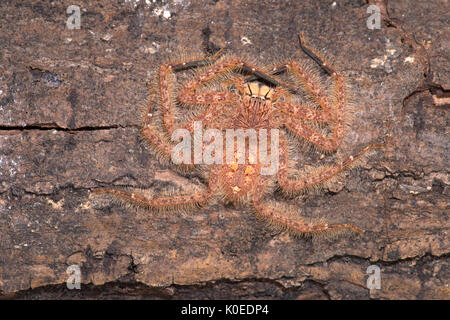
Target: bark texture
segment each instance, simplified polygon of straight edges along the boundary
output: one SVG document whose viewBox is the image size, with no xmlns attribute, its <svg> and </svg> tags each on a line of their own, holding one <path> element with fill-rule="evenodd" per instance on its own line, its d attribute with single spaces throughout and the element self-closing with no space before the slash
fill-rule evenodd
<svg viewBox="0 0 450 320">
<path fill-rule="evenodd" d="M 68 1 L 2 0 L 0 9 L 0 297 L 20 298 L 221 298 L 348 299 L 450 299 L 449 226 L 449 125 L 450 61 L 449 1 L 445 0 L 414 1 L 308 0 L 198 1 L 194 0 L 154 1 L 76 1 L 81 8 L 81 30 L 69 30 L 66 26 Z M 303 31 L 313 47 L 326 50 L 336 66 L 351 82 L 356 94 L 356 119 L 342 152 L 349 154 L 357 145 L 388 135 L 386 149 L 374 153 L 363 165 L 347 174 L 345 179 L 320 192 L 285 201 L 299 206 L 306 216 L 323 217 L 334 223 L 351 222 L 365 230 L 364 236 L 315 241 L 293 238 L 284 233 L 273 233 L 247 210 L 221 205 L 207 207 L 187 215 L 171 213 L 151 214 L 122 207 L 110 201 L 93 201 L 89 191 L 97 186 L 129 185 L 160 190 L 171 188 L 182 190 L 203 187 L 203 181 L 195 177 L 184 177 L 161 165 L 139 142 L 139 109 L 147 99 L 149 74 L 170 54 L 183 48 L 194 48 L 209 53 L 225 47 L 238 56 L 254 56 L 266 61 L 298 54 L 297 33 Z M 67 266 L 80 265 L 82 273 L 82 290 L 66 289 Z M 366 289 L 367 269 L 371 264 L 381 267 L 381 289 Z M 381 29 L 370 30 L 366 24 L 369 4 L 378 5 L 381 13 Z"/>
</svg>

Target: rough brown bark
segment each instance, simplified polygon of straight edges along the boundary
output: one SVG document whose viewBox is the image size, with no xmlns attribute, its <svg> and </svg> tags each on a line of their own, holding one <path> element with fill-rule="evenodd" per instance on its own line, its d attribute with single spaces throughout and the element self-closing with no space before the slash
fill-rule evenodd
<svg viewBox="0 0 450 320">
<path fill-rule="evenodd" d="M 81 30 L 68 30 L 66 9 L 73 1 L 4 1 L 0 3 L 0 277 L 0 297 L 29 298 L 112 298 L 200 298 L 449 299 L 449 151 L 449 12 L 448 1 L 369 1 L 380 6 L 382 14 L 381 30 L 371 30 L 366 27 L 368 1 L 235 1 L 230 0 L 204 1 L 78 1 L 82 9 Z M 219 205 L 203 209 L 188 215 L 165 213 L 154 215 L 121 207 L 111 202 L 93 202 L 89 197 L 91 188 L 103 185 L 131 185 L 159 190 L 171 187 L 182 189 L 200 187 L 203 183 L 195 177 L 184 177 L 163 166 L 140 144 L 138 110 L 148 97 L 147 84 L 149 72 L 172 52 L 181 48 L 197 48 L 209 53 L 225 46 L 240 56 L 250 55 L 270 60 L 277 56 L 291 57 L 298 50 L 296 39 L 298 31 L 303 31 L 314 47 L 325 49 L 336 65 L 351 81 L 357 95 L 357 118 L 350 133 L 352 144 L 344 145 L 344 152 L 350 152 L 354 146 L 388 134 L 390 138 L 386 149 L 375 153 L 365 164 L 348 174 L 344 180 L 321 192 L 286 201 L 301 207 L 307 216 L 322 216 L 335 223 L 351 222 L 366 230 L 362 237 L 342 237 L 337 240 L 314 241 L 293 238 L 283 233 L 272 233 L 247 210 Z M 77 263 L 82 269 L 82 291 L 65 289 L 66 267 Z M 373 263 L 381 267 L 381 290 L 366 289 L 367 267 Z"/>
</svg>

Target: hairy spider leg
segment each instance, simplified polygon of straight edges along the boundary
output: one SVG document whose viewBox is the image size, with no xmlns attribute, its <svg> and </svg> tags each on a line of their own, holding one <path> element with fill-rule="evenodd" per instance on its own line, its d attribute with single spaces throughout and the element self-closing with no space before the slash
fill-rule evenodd
<svg viewBox="0 0 450 320">
<path fill-rule="evenodd" d="M 162 155 L 167 159 L 170 159 L 171 155 L 172 146 L 168 143 L 160 138 L 151 124 L 151 121 L 153 117 L 153 111 L 156 98 L 156 94 L 153 89 L 150 83 L 149 88 L 149 98 L 148 105 L 149 105 L 147 113 L 144 117 L 143 125 L 141 130 L 142 134 L 147 140 L 151 145 L 154 148 Z"/>
<path fill-rule="evenodd" d="M 199 60 L 182 62 L 178 64 L 163 64 L 159 69 L 157 82 L 159 87 L 159 100 L 163 114 L 163 124 L 167 134 L 172 135 L 175 129 L 173 113 L 173 108 L 176 104 L 172 95 L 173 84 L 170 79 L 171 73 L 185 70 L 197 67 L 206 66 L 216 61 L 218 56 L 222 52 L 220 51 L 210 58 L 206 58 Z M 150 144 L 152 148 L 156 149 L 158 156 L 162 156 L 163 159 L 171 159 L 171 151 L 173 147 L 170 143 L 160 138 L 151 123 L 153 116 L 153 110 L 157 95 L 153 90 L 151 83 L 149 87 L 150 93 L 150 98 L 148 111 L 144 118 L 144 122 L 142 130 L 142 134 Z M 218 116 L 222 113 L 220 104 L 213 105 L 205 111 L 184 125 L 179 129 L 186 129 L 192 134 L 194 127 L 194 122 L 201 120 L 204 125 Z M 235 101 L 237 98 L 233 93 L 229 93 L 228 97 L 222 104 L 231 101 Z M 184 164 L 188 170 L 193 168 L 193 164 Z"/>
<path fill-rule="evenodd" d="M 159 101 L 163 114 L 163 124 L 168 134 L 171 135 L 175 129 L 174 120 L 174 112 L 173 108 L 176 102 L 172 94 L 174 87 L 173 81 L 170 79 L 173 73 L 199 67 L 210 65 L 216 61 L 223 50 L 219 50 L 215 55 L 198 60 L 181 62 L 176 64 L 168 64 L 168 63 L 161 65 L 159 69 L 157 82 L 159 87 Z M 212 118 L 220 113 L 217 107 L 205 111 L 203 117 L 208 118 L 208 114 Z M 186 125 L 191 132 L 194 119 L 191 121 L 191 125 Z M 149 113 L 150 117 L 151 113 Z"/>
<path fill-rule="evenodd" d="M 218 176 L 216 167 L 212 167 L 210 171 L 207 190 L 206 191 L 194 193 L 190 195 L 172 196 L 168 196 L 156 198 L 151 198 L 144 196 L 140 191 L 129 191 L 112 188 L 100 188 L 93 190 L 93 194 L 107 194 L 112 195 L 128 203 L 130 203 L 136 206 L 159 210 L 172 209 L 182 209 L 194 205 L 202 205 L 215 194 L 218 186 Z"/>
<path fill-rule="evenodd" d="M 307 222 L 294 213 L 296 218 L 292 217 L 293 212 L 285 212 L 289 209 L 284 208 L 282 209 L 269 205 L 263 204 L 263 198 L 268 182 L 268 178 L 262 178 L 253 190 L 252 203 L 257 213 L 267 220 L 272 224 L 279 226 L 286 229 L 291 233 L 298 236 L 313 236 L 331 234 L 337 234 L 346 231 L 351 231 L 360 235 L 364 232 L 353 224 L 330 224 L 323 221 L 319 221 L 315 222 L 311 221 Z M 313 186 L 330 179 L 356 162 L 363 154 L 372 149 L 381 147 L 381 145 L 372 144 L 362 148 L 354 155 L 349 157 L 335 166 L 318 168 L 318 172 L 301 180 L 289 180 L 287 170 L 287 143 L 283 133 L 281 133 L 280 158 L 279 169 L 277 173 L 277 179 L 281 188 L 285 191 L 299 191 Z"/>
<path fill-rule="evenodd" d="M 333 74 L 332 76 L 336 82 L 333 95 L 336 97 L 336 107 L 332 106 L 323 91 L 312 82 L 308 83 L 308 86 L 324 112 L 318 114 L 308 113 L 309 117 L 316 121 L 324 121 L 332 117 L 332 121 L 326 121 L 333 123 L 333 127 L 332 138 L 318 132 L 306 124 L 291 117 L 286 120 L 286 126 L 289 130 L 327 151 L 335 151 L 339 146 L 344 136 L 345 126 L 345 109 L 347 102 L 344 80 L 341 75 Z M 310 81 L 306 71 L 301 68 L 300 64 L 292 61 L 289 66 L 297 77 L 302 77 L 306 83 Z M 284 104 L 283 107 L 289 110 L 295 110 L 295 106 L 291 104 Z M 302 111 L 302 108 L 297 109 Z M 302 114 L 296 113 L 300 116 Z M 332 113 L 330 109 L 334 111 Z M 329 115 L 327 117 L 325 113 Z"/>
<path fill-rule="evenodd" d="M 160 138 L 151 122 L 153 115 L 153 111 L 155 100 L 156 95 L 150 83 L 149 88 L 150 93 L 149 104 L 149 108 L 147 113 L 144 118 L 143 126 L 141 131 L 144 138 L 149 142 L 151 147 L 157 151 L 156 154 L 159 157 L 166 160 L 171 159 L 173 146 L 168 142 Z M 206 112 L 205 112 L 198 116 L 195 119 L 186 125 L 185 128 L 191 128 L 190 132 L 192 133 L 194 127 L 189 125 L 198 119 L 207 119 L 212 116 Z M 193 164 L 185 163 L 180 167 L 185 167 L 185 169 L 191 169 L 195 166 Z M 206 148 L 203 145 L 202 148 Z"/>
<path fill-rule="evenodd" d="M 301 64 L 295 61 L 291 61 L 271 68 L 271 74 L 278 74 L 286 72 L 290 72 L 302 85 L 316 102 L 320 106 L 321 110 L 317 110 L 304 106 L 285 101 L 277 103 L 277 109 L 290 116 L 286 120 L 286 127 L 293 132 L 314 144 L 327 151 L 335 151 L 339 146 L 344 136 L 345 126 L 345 107 L 347 103 L 345 86 L 343 77 L 339 74 L 313 49 L 306 44 L 302 32 L 299 36 L 300 48 L 311 58 L 328 74 L 335 80 L 334 93 L 336 107 L 330 102 L 328 96 L 318 83 Z M 320 133 L 298 119 L 302 119 L 320 122 L 328 122 L 334 124 L 331 138 Z"/>
<path fill-rule="evenodd" d="M 325 222 L 306 222 L 296 215 L 295 219 L 286 215 L 283 211 L 272 206 L 266 205 L 263 202 L 264 191 L 267 185 L 267 180 L 261 180 L 257 187 L 254 190 L 252 201 L 253 206 L 258 214 L 260 215 L 272 224 L 286 229 L 292 234 L 299 236 L 314 236 L 326 233 L 328 234 L 333 233 L 338 233 L 347 230 L 360 234 L 364 233 L 360 229 L 351 224 L 329 224 Z"/>
<path fill-rule="evenodd" d="M 170 135 L 175 131 L 174 109 L 173 109 L 176 104 L 175 97 L 172 96 L 173 89 L 174 85 L 170 79 L 171 75 L 173 71 L 171 65 L 167 64 L 162 64 L 159 70 L 159 74 L 158 81 L 160 92 L 159 99 L 160 97 L 160 103 L 163 114 L 163 124 L 169 135 Z M 235 98 L 232 93 L 223 92 L 219 95 L 221 95 L 223 99 L 220 103 L 224 103 L 231 102 L 235 100 Z M 217 108 L 209 108 L 206 112 L 206 114 L 217 115 L 219 114 L 218 110 L 214 110 Z M 214 102 L 210 103 L 205 102 L 204 104 L 214 104 Z M 194 126 L 192 122 L 191 127 Z"/>
<path fill-rule="evenodd" d="M 279 185 L 282 190 L 289 193 L 298 192 L 304 189 L 309 189 L 334 177 L 344 170 L 349 168 L 353 165 L 367 152 L 371 150 L 384 147 L 382 146 L 384 145 L 375 143 L 369 144 L 362 147 L 352 155 L 337 164 L 330 166 L 323 166 L 315 169 L 315 173 L 299 180 L 290 180 L 288 176 L 288 167 L 287 142 L 283 133 L 280 133 L 279 169 L 277 173 L 277 180 Z"/>
</svg>

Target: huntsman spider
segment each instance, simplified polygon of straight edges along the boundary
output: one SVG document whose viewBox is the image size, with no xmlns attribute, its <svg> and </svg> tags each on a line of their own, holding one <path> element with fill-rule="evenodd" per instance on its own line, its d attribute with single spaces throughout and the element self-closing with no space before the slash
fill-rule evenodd
<svg viewBox="0 0 450 320">
<path fill-rule="evenodd" d="M 288 194 L 296 194 L 323 184 L 353 166 L 371 149 L 380 148 L 381 144 L 372 143 L 358 148 L 352 155 L 338 159 L 334 165 L 318 166 L 308 173 L 292 178 L 287 160 L 294 151 L 288 142 L 295 139 L 299 144 L 306 143 L 327 154 L 337 152 L 347 130 L 346 126 L 349 116 L 349 93 L 343 77 L 315 50 L 307 45 L 301 33 L 299 39 L 300 47 L 319 67 L 314 67 L 292 60 L 267 68 L 262 68 L 234 56 L 217 54 L 212 56 L 165 63 L 160 66 L 155 81 L 158 88 L 144 114 L 142 132 L 143 137 L 161 158 L 172 159 L 174 149 L 173 136 L 179 128 L 190 134 L 194 132 L 196 124 L 201 123 L 201 130 L 216 129 L 222 133 L 229 129 L 253 129 L 257 136 L 264 131 L 278 130 L 278 145 L 271 144 L 267 149 L 272 154 L 277 151 L 277 170 L 272 174 L 262 174 L 262 170 L 270 166 L 258 156 L 254 159 L 248 151 L 240 155 L 234 150 L 238 147 L 233 139 L 232 145 L 234 153 L 234 161 L 199 165 L 184 162 L 181 166 L 188 169 L 198 167 L 206 174 L 207 184 L 205 190 L 186 195 L 150 196 L 143 190 L 134 189 L 100 188 L 93 191 L 97 194 L 108 194 L 126 203 L 151 209 L 176 210 L 198 205 L 204 205 L 218 193 L 225 201 L 246 204 L 260 217 L 272 225 L 281 227 L 298 236 L 334 235 L 350 231 L 361 235 L 363 230 L 350 223 L 330 224 L 321 219 L 315 221 L 302 218 L 296 208 L 266 200 L 277 187 Z M 197 110 L 188 121 L 177 115 L 184 110 Z M 217 141 L 211 137 L 201 148 L 203 152 Z M 308 98 L 306 103 L 300 103 L 299 92 Z M 324 88 L 325 83 L 321 78 L 328 77 L 329 88 Z M 248 148 L 252 142 L 248 138 L 245 143 Z M 186 79 L 179 85 L 182 74 Z M 155 110 L 159 111 L 159 120 L 155 120 L 157 114 Z M 219 142 L 217 151 L 224 147 Z M 187 158 L 191 158 L 191 150 Z"/>
</svg>

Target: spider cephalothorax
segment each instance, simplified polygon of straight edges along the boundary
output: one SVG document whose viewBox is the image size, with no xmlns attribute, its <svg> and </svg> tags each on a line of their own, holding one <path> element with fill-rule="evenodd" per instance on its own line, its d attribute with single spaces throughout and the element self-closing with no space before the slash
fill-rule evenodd
<svg viewBox="0 0 450 320">
<path fill-rule="evenodd" d="M 263 201 L 276 185 L 288 194 L 299 192 L 323 184 L 354 164 L 368 150 L 379 147 L 375 144 L 368 145 L 334 165 L 318 167 L 309 174 L 292 180 L 288 160 L 290 152 L 288 134 L 325 152 L 333 152 L 338 149 L 346 132 L 345 127 L 348 116 L 348 96 L 343 77 L 314 50 L 300 41 L 301 48 L 309 56 L 330 76 L 334 83 L 332 90 L 328 90 L 311 69 L 296 61 L 291 61 L 267 68 L 259 68 L 237 57 L 232 56 L 203 58 L 164 64 L 159 68 L 155 82 L 160 90 L 153 96 L 144 116 L 142 135 L 162 158 L 172 159 L 174 146 L 170 138 L 179 130 L 183 130 L 185 136 L 193 134 L 195 130 L 215 130 L 213 135 L 205 135 L 200 149 L 191 153 L 190 148 L 183 166 L 188 168 L 195 167 L 196 161 L 192 162 L 193 157 L 201 160 L 209 152 L 216 160 L 212 163 L 200 165 L 202 171 L 207 171 L 208 186 L 206 190 L 188 195 L 176 195 L 154 198 L 140 190 L 123 190 L 112 188 L 95 189 L 95 193 L 109 194 L 135 205 L 155 209 L 176 209 L 195 204 L 204 204 L 217 193 L 222 194 L 226 201 L 248 203 L 256 213 L 271 223 L 285 228 L 296 235 L 336 234 L 344 231 L 363 232 L 352 224 L 329 224 L 321 220 L 307 222 L 299 216 L 294 208 Z M 196 68 L 195 73 L 180 85 L 176 86 L 176 73 Z M 193 109 L 202 108 L 186 121 L 176 114 L 177 109 Z M 301 91 L 309 97 L 309 104 L 302 104 L 292 98 Z M 236 132 L 243 133 L 244 152 L 240 152 Z M 231 140 L 221 141 L 220 134 L 225 137 L 231 130 L 235 135 Z M 160 114 L 159 128 L 153 112 L 155 104 Z M 289 75 L 292 81 L 287 81 L 285 75 Z"/>
</svg>

